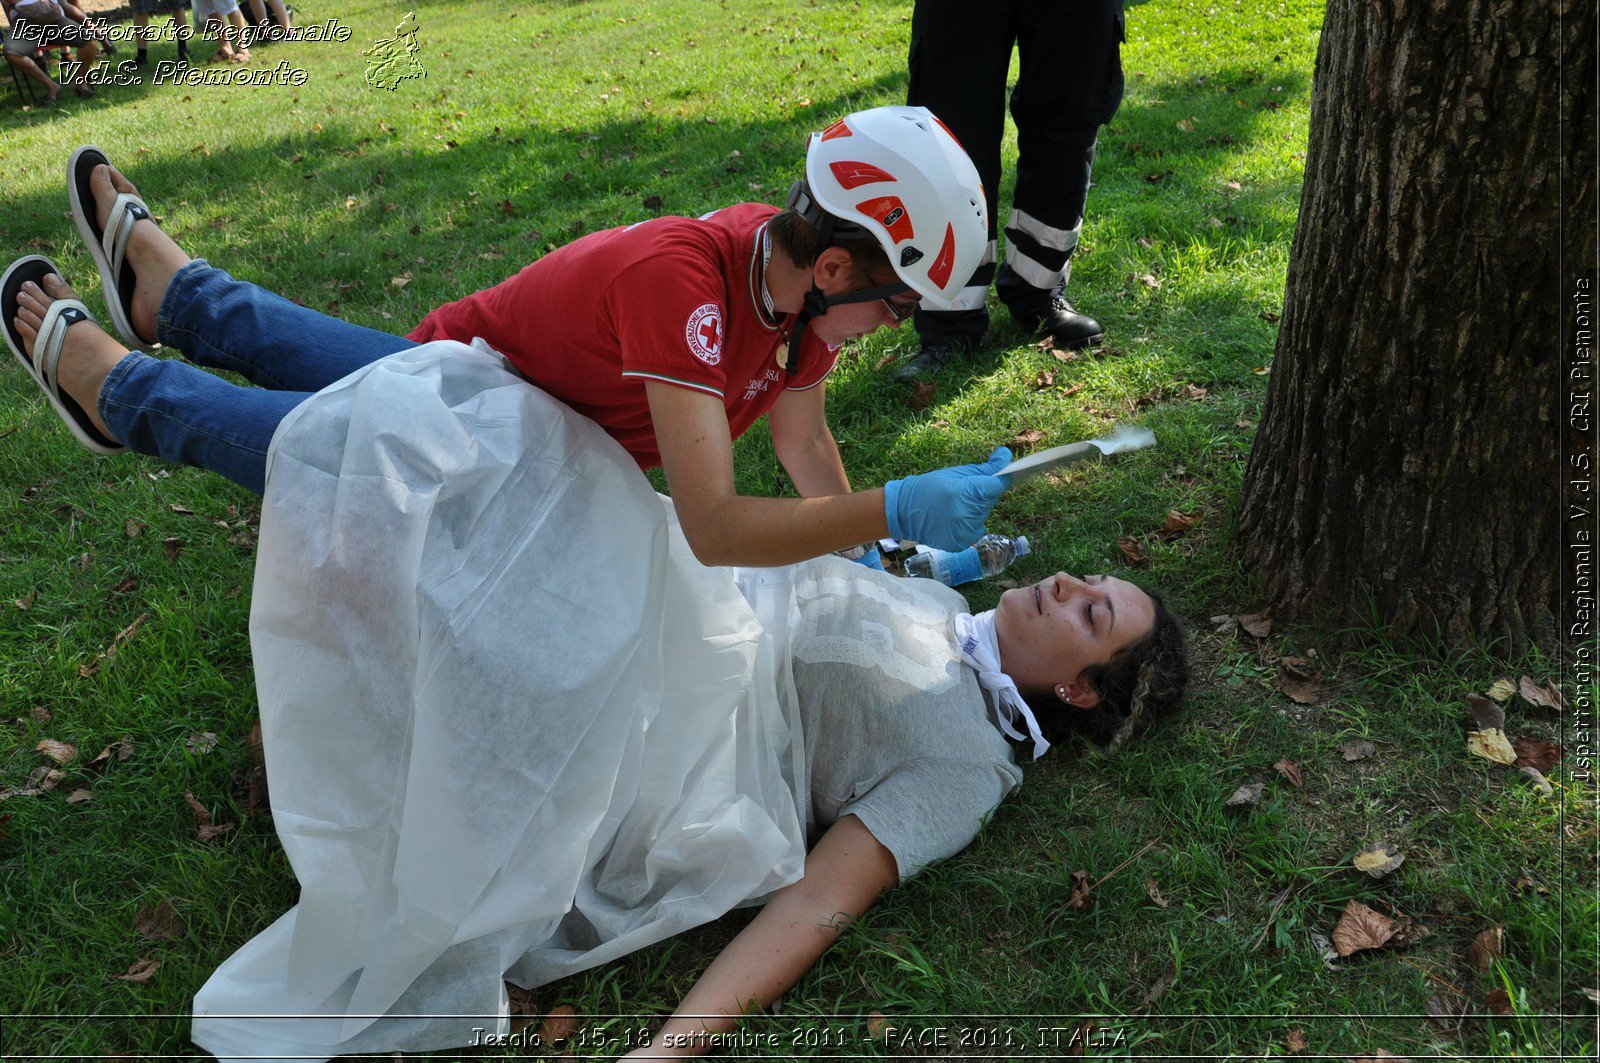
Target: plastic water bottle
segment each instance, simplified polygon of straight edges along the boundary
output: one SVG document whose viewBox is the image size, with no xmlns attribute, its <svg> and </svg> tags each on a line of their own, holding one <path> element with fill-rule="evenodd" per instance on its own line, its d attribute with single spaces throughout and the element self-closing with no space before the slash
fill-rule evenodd
<svg viewBox="0 0 1600 1063">
<path fill-rule="evenodd" d="M 1026 537 L 1020 535 L 1014 539 L 1000 534 L 987 534 L 971 547 L 958 552 L 948 552 L 922 547 L 903 564 L 907 576 L 931 578 L 953 587 L 999 573 L 1015 559 L 1031 552 Z"/>
</svg>

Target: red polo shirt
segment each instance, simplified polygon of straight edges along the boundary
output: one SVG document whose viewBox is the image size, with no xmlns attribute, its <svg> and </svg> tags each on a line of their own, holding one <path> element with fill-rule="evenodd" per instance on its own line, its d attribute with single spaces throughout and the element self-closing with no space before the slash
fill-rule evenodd
<svg viewBox="0 0 1600 1063">
<path fill-rule="evenodd" d="M 589 235 L 548 254 L 499 285 L 435 309 L 408 336 L 417 343 L 446 338 L 466 343 L 480 337 L 503 354 L 533 383 L 597 422 L 647 469 L 661 464 L 644 382 L 656 380 L 717 396 L 725 407 L 731 437 L 737 438 L 773 405 L 782 390 L 804 390 L 822 383 L 838 357 L 811 333 L 805 338 L 795 378 L 786 378 L 777 358 L 794 315 L 782 315 L 774 325 L 764 317 L 756 275 L 763 226 L 777 209 L 765 204 L 738 204 L 702 218 L 665 217 Z"/>
</svg>

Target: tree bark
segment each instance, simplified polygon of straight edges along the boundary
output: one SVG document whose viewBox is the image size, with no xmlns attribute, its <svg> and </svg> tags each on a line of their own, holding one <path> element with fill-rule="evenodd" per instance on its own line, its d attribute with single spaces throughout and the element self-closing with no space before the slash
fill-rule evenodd
<svg viewBox="0 0 1600 1063">
<path fill-rule="evenodd" d="M 1240 524 L 1242 552 L 1281 617 L 1379 624 L 1431 641 L 1493 643 L 1502 654 L 1555 643 L 1560 532 L 1561 335 L 1563 234 L 1568 262 L 1594 263 L 1594 150 L 1595 12 L 1590 0 L 1330 0 L 1317 58 L 1305 183 L 1267 401 L 1244 479 Z"/>
</svg>

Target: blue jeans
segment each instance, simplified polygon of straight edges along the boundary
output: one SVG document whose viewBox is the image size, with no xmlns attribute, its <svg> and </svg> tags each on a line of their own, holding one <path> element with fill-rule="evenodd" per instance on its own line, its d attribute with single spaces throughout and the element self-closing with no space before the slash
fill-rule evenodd
<svg viewBox="0 0 1600 1063">
<path fill-rule="evenodd" d="M 157 340 L 182 352 L 194 365 L 131 352 L 111 369 L 99 394 L 98 413 L 113 437 L 133 450 L 213 471 L 257 493 L 264 492 L 266 452 L 281 419 L 313 393 L 382 357 L 415 346 L 408 339 L 341 321 L 298 305 L 196 259 L 179 270 L 166 290 L 158 313 Z M 229 370 L 243 375 L 257 387 L 242 387 L 200 370 L 196 365 Z"/>
</svg>

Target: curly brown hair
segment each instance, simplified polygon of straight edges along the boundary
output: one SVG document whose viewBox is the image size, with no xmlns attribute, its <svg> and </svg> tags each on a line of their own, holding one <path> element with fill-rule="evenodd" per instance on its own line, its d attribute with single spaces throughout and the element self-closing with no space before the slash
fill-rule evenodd
<svg viewBox="0 0 1600 1063">
<path fill-rule="evenodd" d="M 1120 651 L 1108 661 L 1084 669 L 1084 679 L 1100 694 L 1100 700 L 1089 710 L 1066 707 L 1049 693 L 1028 699 L 1047 739 L 1054 743 L 1076 735 L 1089 741 L 1105 756 L 1115 755 L 1132 739 L 1173 714 L 1189 680 L 1187 647 L 1179 622 L 1158 593 L 1147 591 L 1155 611 L 1150 632 L 1140 641 Z"/>
</svg>

